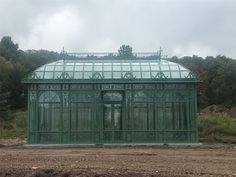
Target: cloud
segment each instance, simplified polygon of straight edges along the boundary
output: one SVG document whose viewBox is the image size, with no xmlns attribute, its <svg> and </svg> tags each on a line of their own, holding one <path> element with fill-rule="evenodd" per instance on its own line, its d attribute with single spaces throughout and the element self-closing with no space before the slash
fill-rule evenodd
<svg viewBox="0 0 236 177">
<path fill-rule="evenodd" d="M 145 0 L 85 0 L 72 0 L 68 1 L 64 0 L 43 0 L 39 1 L 23 0 L 19 1 L 15 0 L 0 0 L 0 32 L 0 37 L 7 35 L 12 36 L 14 41 L 18 42 L 22 49 L 34 48 L 39 49 L 43 48 L 50 50 L 60 51 L 64 46 L 67 51 L 117 51 L 120 45 L 124 44 L 128 44 L 132 46 L 134 51 L 156 51 L 161 45 L 164 49 L 164 53 L 170 56 L 175 55 L 181 56 L 194 54 L 201 56 L 222 54 L 227 56 L 236 58 L 236 9 L 236 2 L 233 0 Z"/>
</svg>

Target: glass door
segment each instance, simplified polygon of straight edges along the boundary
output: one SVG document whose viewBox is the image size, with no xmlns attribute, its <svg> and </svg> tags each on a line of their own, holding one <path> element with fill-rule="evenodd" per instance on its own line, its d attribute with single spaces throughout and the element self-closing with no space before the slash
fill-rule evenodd
<svg viewBox="0 0 236 177">
<path fill-rule="evenodd" d="M 105 103 L 103 107 L 103 140 L 105 143 L 109 143 L 122 141 L 122 104 L 118 103 Z"/>
</svg>

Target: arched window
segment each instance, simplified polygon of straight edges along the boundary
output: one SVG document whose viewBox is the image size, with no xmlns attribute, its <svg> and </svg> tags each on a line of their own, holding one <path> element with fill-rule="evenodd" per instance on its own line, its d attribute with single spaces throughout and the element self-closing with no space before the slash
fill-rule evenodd
<svg viewBox="0 0 236 177">
<path fill-rule="evenodd" d="M 123 97 L 121 93 L 117 92 L 105 92 L 103 95 L 103 101 L 122 101 L 123 99 Z"/>
<path fill-rule="evenodd" d="M 60 102 L 60 97 L 58 93 L 54 91 L 43 91 L 39 97 L 39 102 Z"/>
</svg>

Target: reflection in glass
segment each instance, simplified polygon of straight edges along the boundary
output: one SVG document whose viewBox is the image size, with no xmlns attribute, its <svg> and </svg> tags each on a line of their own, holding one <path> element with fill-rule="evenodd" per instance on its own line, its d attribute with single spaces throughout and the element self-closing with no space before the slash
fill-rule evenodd
<svg viewBox="0 0 236 177">
<path fill-rule="evenodd" d="M 121 129 L 121 104 L 114 104 L 114 129 L 119 130 Z"/>
<path fill-rule="evenodd" d="M 107 130 L 111 129 L 112 127 L 112 123 L 111 125 L 112 121 L 111 112 L 112 112 L 111 108 L 111 104 L 104 104 L 104 129 Z"/>
</svg>

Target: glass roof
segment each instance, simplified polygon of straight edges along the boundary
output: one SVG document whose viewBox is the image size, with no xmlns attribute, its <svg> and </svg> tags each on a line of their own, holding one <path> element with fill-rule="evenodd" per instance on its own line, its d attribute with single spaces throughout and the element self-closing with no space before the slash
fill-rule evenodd
<svg viewBox="0 0 236 177">
<path fill-rule="evenodd" d="M 173 79 L 196 78 L 189 70 L 182 66 L 178 64 L 165 60 L 144 60 L 138 59 L 136 60 L 64 60 L 60 60 L 52 63 L 46 64 L 35 70 L 35 71 L 27 78 L 31 80 L 36 79 L 47 79 L 51 80 L 60 79 L 71 79 L 75 80 L 94 79 L 163 79 L 161 78 L 169 79 Z"/>
</svg>

